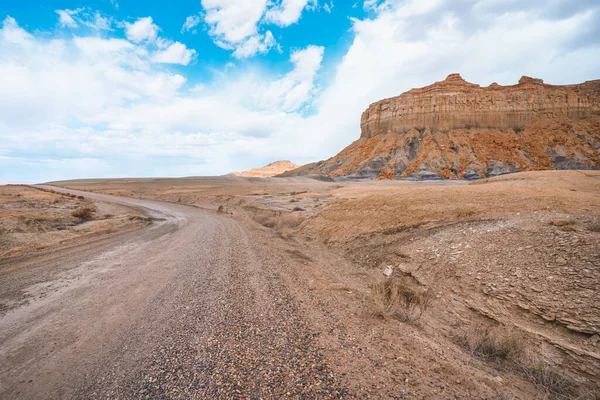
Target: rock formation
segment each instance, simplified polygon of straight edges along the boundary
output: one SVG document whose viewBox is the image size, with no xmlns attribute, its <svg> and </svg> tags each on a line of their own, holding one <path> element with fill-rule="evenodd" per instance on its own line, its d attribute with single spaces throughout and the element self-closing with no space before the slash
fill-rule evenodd
<svg viewBox="0 0 600 400">
<path fill-rule="evenodd" d="M 411 90 L 396 97 L 373 103 L 363 114 L 361 120 L 361 137 L 333 158 L 286 174 L 342 176 L 360 177 L 433 179 L 437 178 L 470 179 L 528 170 L 561 169 L 600 169 L 600 80 L 590 81 L 581 84 L 560 86 L 546 84 L 540 79 L 522 77 L 517 85 L 505 86 L 494 84 L 484 87 L 464 81 L 459 74 L 452 74 L 445 80 L 423 88 Z"/>
<path fill-rule="evenodd" d="M 278 161 L 271 163 L 264 167 L 260 168 L 254 168 L 248 171 L 240 172 L 234 172 L 227 175 L 230 175 L 246 177 L 272 177 L 286 172 L 294 169 L 299 167 L 290 161 L 286 160 Z"/>
<path fill-rule="evenodd" d="M 408 132 L 411 128 L 428 128 L 440 130 L 463 128 L 494 128 L 502 130 L 510 128 L 519 129 L 534 122 L 546 119 L 564 117 L 577 120 L 600 114 L 600 85 L 597 80 L 577 85 L 557 86 L 544 84 L 542 80 L 524 76 L 520 79 L 519 84 L 511 86 L 501 86 L 495 83 L 486 88 L 467 82 L 458 74 L 450 74 L 447 79 L 424 88 L 411 90 L 399 96 L 374 103 L 363 114 L 361 120 L 362 138 L 370 138 L 379 134 Z"/>
</svg>

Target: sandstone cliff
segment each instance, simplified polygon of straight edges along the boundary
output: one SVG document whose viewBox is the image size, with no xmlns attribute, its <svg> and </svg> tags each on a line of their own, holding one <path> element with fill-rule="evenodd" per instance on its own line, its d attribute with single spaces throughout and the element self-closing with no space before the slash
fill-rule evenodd
<svg viewBox="0 0 600 400">
<path fill-rule="evenodd" d="M 362 138 L 369 138 L 379 134 L 396 133 L 403 133 L 413 128 L 428 128 L 440 130 L 475 127 L 479 128 L 518 129 L 534 122 L 546 119 L 565 117 L 571 119 L 581 119 L 600 114 L 600 86 L 597 80 L 576 85 L 558 86 L 544 84 L 542 80 L 523 76 L 517 85 L 505 86 L 494 84 L 484 88 L 478 85 L 466 82 L 459 74 L 452 74 L 445 80 L 423 88 L 411 90 L 399 96 L 374 103 L 363 114 L 361 120 Z"/>
<path fill-rule="evenodd" d="M 248 171 L 240 172 L 234 172 L 227 175 L 230 175 L 248 177 L 272 177 L 286 172 L 294 169 L 299 167 L 292 162 L 287 160 L 282 161 L 278 161 L 271 163 L 264 167 L 260 168 L 254 168 Z"/>
<path fill-rule="evenodd" d="M 447 79 L 424 88 L 411 90 L 399 96 L 374 103 L 363 113 L 361 121 L 362 137 L 331 159 L 288 172 L 286 175 L 318 175 L 394 179 L 402 178 L 425 179 L 473 179 L 518 171 L 560 169 L 600 169 L 600 79 L 575 85 L 559 86 L 543 84 L 543 80 L 523 77 L 516 86 L 503 86 L 493 84 L 485 88 L 464 81 L 458 74 L 452 74 Z"/>
</svg>

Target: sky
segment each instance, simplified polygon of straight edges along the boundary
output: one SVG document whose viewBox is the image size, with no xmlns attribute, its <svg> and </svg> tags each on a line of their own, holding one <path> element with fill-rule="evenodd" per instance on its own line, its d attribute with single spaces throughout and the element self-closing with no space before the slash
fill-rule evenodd
<svg viewBox="0 0 600 400">
<path fill-rule="evenodd" d="M 265 165 L 285 158 L 301 164 L 329 158 L 360 137 L 360 115 L 372 102 L 445 79 L 448 74 L 458 72 L 468 81 L 486 86 L 493 82 L 513 85 L 525 74 L 556 85 L 600 79 L 600 0 L 176 0 L 168 2 L 153 0 L 6 0 L 0 2 L 0 182 L 39 182 L 79 178 L 219 175 Z"/>
</svg>

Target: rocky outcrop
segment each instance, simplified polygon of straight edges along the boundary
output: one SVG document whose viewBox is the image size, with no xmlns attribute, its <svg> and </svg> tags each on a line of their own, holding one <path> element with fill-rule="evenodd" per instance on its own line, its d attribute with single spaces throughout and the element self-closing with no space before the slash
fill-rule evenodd
<svg viewBox="0 0 600 400">
<path fill-rule="evenodd" d="M 474 179 L 521 171 L 559 169 L 600 169 L 600 79 L 575 85 L 557 86 L 544 84 L 542 80 L 524 77 L 515 86 L 502 86 L 493 84 L 486 88 L 466 82 L 456 73 L 443 81 L 421 89 L 414 89 L 399 96 L 374 103 L 363 113 L 361 121 L 362 137 L 333 158 L 288 172 L 286 176 L 303 175 L 349 176 L 359 178 L 399 179 Z"/>
<path fill-rule="evenodd" d="M 413 128 L 428 128 L 438 130 L 444 130 L 462 128 L 474 128 L 519 129 L 534 122 L 552 118 L 567 118 L 575 120 L 583 119 L 600 114 L 600 81 L 591 81 L 575 85 L 559 86 L 544 84 L 543 80 L 523 76 L 517 85 L 509 86 L 501 86 L 495 83 L 487 87 L 483 87 L 467 82 L 458 74 L 451 74 L 445 80 L 423 88 L 411 90 L 397 97 L 382 100 L 371 105 L 363 114 L 361 120 L 361 138 L 369 138 L 382 134 L 407 132 Z"/>
<path fill-rule="evenodd" d="M 294 169 L 299 167 L 292 162 L 287 160 L 278 161 L 271 163 L 264 167 L 260 168 L 254 168 L 248 171 L 240 172 L 234 172 L 227 175 L 230 175 L 246 177 L 272 177 L 286 172 Z"/>
</svg>

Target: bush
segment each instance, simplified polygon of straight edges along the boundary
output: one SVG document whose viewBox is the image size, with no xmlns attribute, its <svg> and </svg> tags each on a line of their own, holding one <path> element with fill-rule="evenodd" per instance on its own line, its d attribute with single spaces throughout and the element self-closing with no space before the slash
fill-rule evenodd
<svg viewBox="0 0 600 400">
<path fill-rule="evenodd" d="M 531 352 L 527 338 L 523 334 L 501 326 L 487 327 L 480 326 L 463 335 L 460 339 L 461 344 L 468 349 L 476 356 L 489 362 L 499 363 L 505 366 L 510 366 L 539 389 L 549 395 L 550 399 L 565 399 L 582 398 L 582 393 L 573 380 L 562 374 L 552 366 L 542 361 L 540 357 Z"/>
<path fill-rule="evenodd" d="M 418 289 L 401 279 L 388 279 L 383 282 L 372 284 L 370 290 L 369 301 L 374 315 L 384 318 L 392 317 L 404 322 L 415 324 L 419 321 L 425 310 L 431 305 L 432 297 L 428 291 Z"/>
<path fill-rule="evenodd" d="M 480 326 L 465 335 L 462 341 L 465 346 L 475 355 L 480 358 L 493 361 L 514 360 L 518 360 L 522 355 L 526 346 L 525 339 L 522 335 L 517 334 L 511 330 L 507 330 L 501 327 L 482 327 Z"/>
<path fill-rule="evenodd" d="M 522 367 L 522 371 L 525 377 L 537 387 L 551 396 L 551 398 L 560 399 L 568 399 L 581 398 L 582 395 L 574 383 L 574 382 L 564 376 L 552 367 L 543 362 L 538 361 L 534 364 L 524 365 Z"/>
<path fill-rule="evenodd" d="M 72 216 L 84 221 L 92 219 L 93 215 L 93 213 L 97 210 L 93 207 L 92 207 L 86 206 L 88 207 L 82 207 L 75 210 L 71 213 Z"/>
</svg>

